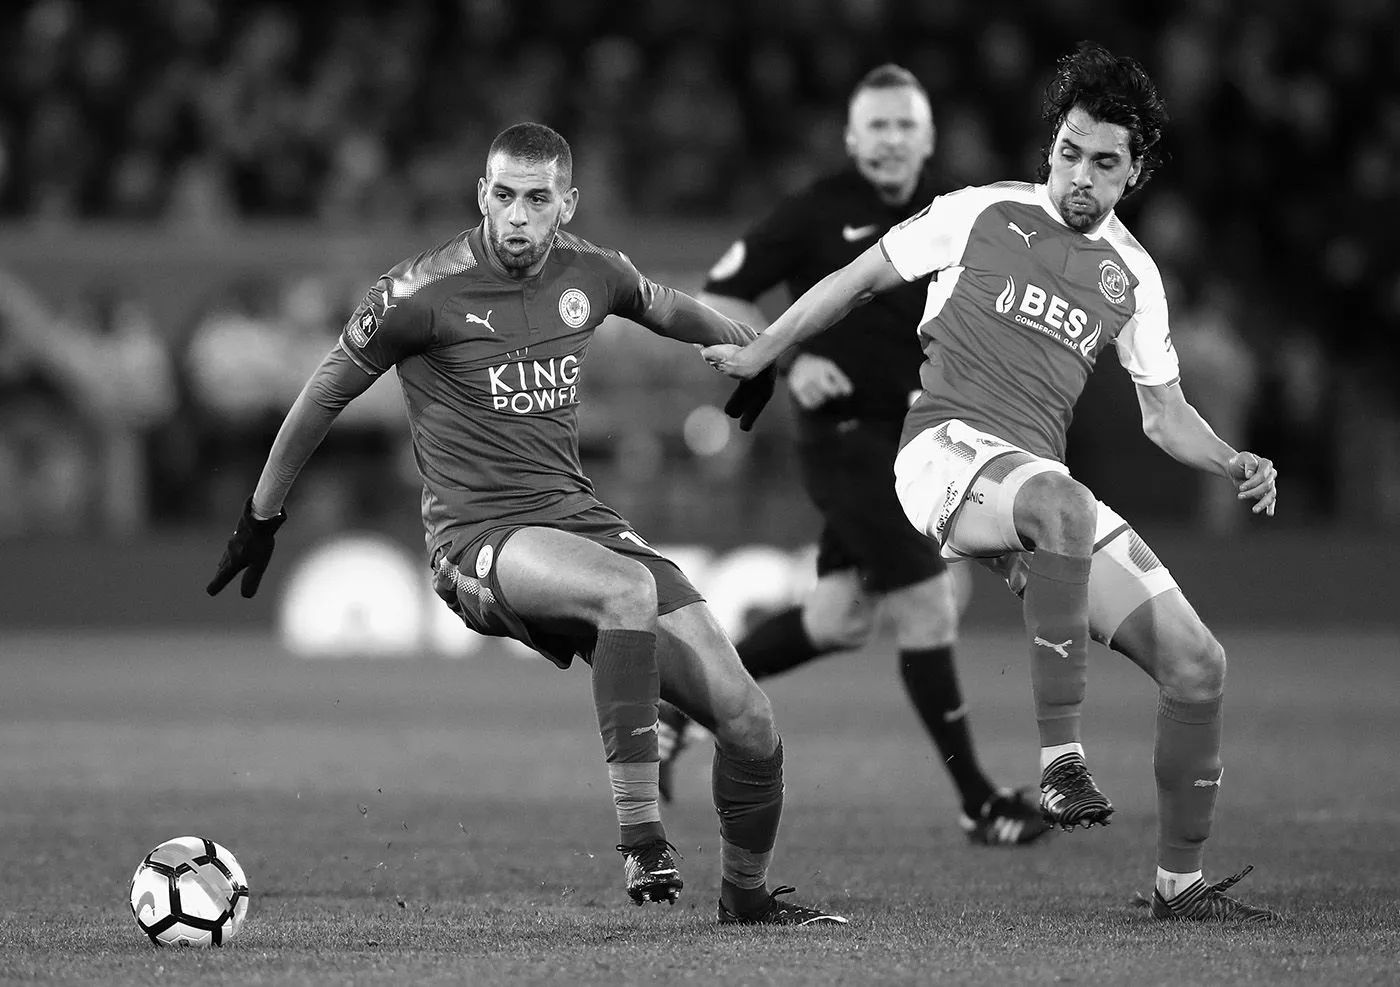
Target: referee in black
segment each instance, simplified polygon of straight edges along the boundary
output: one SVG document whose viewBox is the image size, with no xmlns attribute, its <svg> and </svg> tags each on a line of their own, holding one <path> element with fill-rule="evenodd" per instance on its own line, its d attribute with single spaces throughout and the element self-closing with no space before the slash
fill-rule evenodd
<svg viewBox="0 0 1400 987">
<path fill-rule="evenodd" d="M 917 335 L 927 292 L 926 278 L 876 297 L 803 346 L 787 369 L 787 383 L 800 414 L 798 448 L 804 488 L 824 518 L 817 560 L 818 583 L 803 605 L 777 614 L 753 628 L 736 647 L 753 677 L 761 679 L 831 653 L 861 648 L 872 638 L 878 606 L 884 605 L 895 627 L 902 681 L 961 796 L 961 825 L 975 844 L 1014 845 L 1032 842 L 1048 831 L 1037 806 L 1021 793 L 995 787 L 978 765 L 953 659 L 960 605 L 952 577 L 933 544 L 909 524 L 894 493 L 892 472 L 903 421 L 923 357 Z M 891 228 L 943 191 L 926 167 L 934 148 L 934 127 L 928 94 L 910 71 L 891 63 L 872 70 L 856 86 L 849 100 L 845 147 L 852 163 L 786 198 L 728 249 L 711 270 L 701 300 L 758 330 L 767 324 L 755 301 L 781 283 L 795 299 L 829 273 L 846 265 Z M 673 761 L 685 745 L 685 718 L 672 708 L 664 708 L 661 733 L 663 795 L 670 796 Z"/>
</svg>

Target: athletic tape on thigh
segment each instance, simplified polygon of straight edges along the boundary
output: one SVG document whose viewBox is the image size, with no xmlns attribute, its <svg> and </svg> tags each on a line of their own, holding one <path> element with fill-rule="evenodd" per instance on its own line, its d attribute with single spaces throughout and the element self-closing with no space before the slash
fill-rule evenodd
<svg viewBox="0 0 1400 987">
<path fill-rule="evenodd" d="M 1014 465 L 998 484 L 996 516 L 1001 536 L 1009 548 L 1019 551 L 1026 550 L 1016 528 L 1014 513 L 1015 501 L 1020 489 L 1032 478 L 1047 472 L 1057 472 L 1069 475 L 1069 470 L 1062 464 L 1052 460 L 1037 458 Z M 987 472 L 991 473 L 991 468 L 998 464 L 992 463 Z"/>
<path fill-rule="evenodd" d="M 1094 639 L 1107 646 L 1123 622 L 1144 603 L 1177 586 L 1174 577 L 1142 538 L 1111 508 L 1099 500 L 1098 507 L 1095 550 L 1090 575 L 1090 630 Z"/>
</svg>

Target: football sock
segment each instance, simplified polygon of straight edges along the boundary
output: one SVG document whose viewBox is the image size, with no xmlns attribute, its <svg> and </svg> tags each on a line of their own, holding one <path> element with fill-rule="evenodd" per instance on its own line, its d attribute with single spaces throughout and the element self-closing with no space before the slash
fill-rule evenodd
<svg viewBox="0 0 1400 987">
<path fill-rule="evenodd" d="M 1165 871 L 1178 874 L 1190 874 L 1201 870 L 1204 845 L 1210 834 L 1216 800 L 1223 774 L 1220 754 L 1222 697 L 1201 701 L 1177 700 L 1162 694 L 1159 699 L 1154 764 L 1158 792 L 1159 822 L 1158 865 Z"/>
<path fill-rule="evenodd" d="M 655 634 L 646 630 L 600 629 L 591 659 L 593 693 L 623 845 L 629 846 L 665 836 L 658 807 L 658 709 L 660 686 L 655 651 Z"/>
<path fill-rule="evenodd" d="M 1031 556 L 1024 600 L 1025 625 L 1031 644 L 1032 683 L 1041 747 L 1080 741 L 1080 716 L 1087 683 L 1088 587 L 1091 557 L 1066 556 L 1038 548 Z"/>
<path fill-rule="evenodd" d="M 1069 753 L 1078 754 L 1082 759 L 1084 755 L 1084 749 L 1081 743 L 1075 742 L 1046 747 L 1042 747 L 1040 753 L 1040 768 L 1043 774 L 1046 768 L 1062 755 Z"/>
<path fill-rule="evenodd" d="M 783 802 L 783 748 L 780 740 L 773 753 L 767 757 L 745 758 L 732 755 L 716 744 L 712 772 L 713 800 L 720 820 L 722 881 L 720 898 L 730 910 L 744 915 L 767 905 L 766 876 L 781 817 Z"/>
<path fill-rule="evenodd" d="M 1157 891 L 1168 901 L 1197 882 L 1203 879 L 1203 872 L 1199 870 L 1188 874 L 1170 872 L 1158 866 L 1155 886 Z"/>
<path fill-rule="evenodd" d="M 951 646 L 934 648 L 901 650 L 899 654 L 901 677 L 908 696 L 940 754 L 945 767 L 959 791 L 964 811 L 975 819 L 996 790 L 978 764 L 967 718 L 967 709 L 963 701 Z"/>
<path fill-rule="evenodd" d="M 774 615 L 759 623 L 736 644 L 736 649 L 745 667 L 755 679 L 761 679 L 801 665 L 824 653 L 825 649 L 818 648 L 811 640 L 802 621 L 802 608 L 793 607 Z"/>
</svg>

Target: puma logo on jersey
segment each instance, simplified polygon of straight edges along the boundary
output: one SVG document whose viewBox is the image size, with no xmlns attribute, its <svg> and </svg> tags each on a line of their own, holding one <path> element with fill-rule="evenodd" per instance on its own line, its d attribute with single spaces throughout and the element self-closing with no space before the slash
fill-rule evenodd
<svg viewBox="0 0 1400 987">
<path fill-rule="evenodd" d="M 873 224 L 868 226 L 855 227 L 848 225 L 844 226 L 842 232 L 843 239 L 847 242 L 856 242 L 874 235 L 879 229 L 878 225 Z"/>
<path fill-rule="evenodd" d="M 1028 249 L 1031 247 L 1030 238 L 1038 233 L 1038 231 L 1032 231 L 1028 232 L 1024 231 L 1014 222 L 1008 222 L 1008 229 L 1016 233 L 1022 237 Z"/>
<path fill-rule="evenodd" d="M 477 324 L 482 325 L 492 332 L 495 332 L 489 321 L 491 317 L 493 310 L 489 310 L 484 318 L 475 315 L 471 313 L 464 313 L 464 321 L 469 324 Z"/>
<path fill-rule="evenodd" d="M 1047 640 L 1039 636 L 1035 636 L 1033 640 L 1034 645 L 1046 648 L 1053 651 L 1062 659 L 1068 660 L 1070 656 L 1068 650 L 1068 646 L 1072 643 L 1072 639 L 1068 639 L 1058 644 Z"/>
</svg>

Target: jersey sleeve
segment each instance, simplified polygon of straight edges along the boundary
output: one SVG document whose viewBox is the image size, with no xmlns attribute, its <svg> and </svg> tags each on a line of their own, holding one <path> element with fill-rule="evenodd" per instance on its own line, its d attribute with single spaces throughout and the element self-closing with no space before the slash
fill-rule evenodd
<svg viewBox="0 0 1400 987">
<path fill-rule="evenodd" d="M 813 207 L 806 196 L 798 195 L 788 198 L 734 242 L 709 271 L 702 290 L 707 292 L 753 302 L 773 287 L 789 279 L 797 269 L 810 242 L 809 227 Z"/>
<path fill-rule="evenodd" d="M 1137 306 L 1132 317 L 1120 331 L 1115 340 L 1119 360 L 1137 385 L 1151 386 L 1170 384 L 1178 380 L 1180 375 L 1179 360 L 1170 336 L 1167 301 L 1161 278 L 1155 269 L 1139 273 L 1140 281 L 1135 291 Z"/>
<path fill-rule="evenodd" d="M 619 251 L 607 251 L 603 275 L 607 288 L 610 313 L 636 321 L 647 311 L 656 295 L 657 285 L 642 274 L 625 254 Z"/>
<path fill-rule="evenodd" d="M 375 283 L 342 329 L 339 345 L 355 364 L 374 377 L 381 374 L 404 358 L 427 349 L 432 326 L 431 311 L 417 295 L 395 296 L 393 279 L 386 275 Z"/>
<path fill-rule="evenodd" d="M 966 247 L 974 221 L 993 199 L 984 188 L 972 187 L 937 197 L 921 210 L 887 232 L 879 241 L 883 254 L 905 281 L 912 282 L 932 273 L 958 264 Z"/>
</svg>

